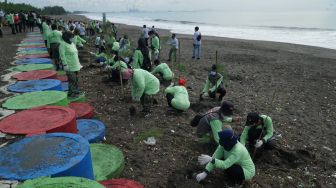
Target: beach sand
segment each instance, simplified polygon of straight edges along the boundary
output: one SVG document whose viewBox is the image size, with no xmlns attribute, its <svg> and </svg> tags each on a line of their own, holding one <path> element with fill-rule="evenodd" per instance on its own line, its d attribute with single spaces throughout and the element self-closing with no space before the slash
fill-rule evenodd
<svg viewBox="0 0 336 188">
<path fill-rule="evenodd" d="M 183 69 L 179 72 L 176 64 L 167 63 L 172 67 L 176 75 L 186 79 L 192 108 L 185 113 L 179 115 L 167 112 L 167 107 L 163 86 L 156 97 L 160 104 L 155 106 L 150 118 L 144 118 L 139 109 L 136 116 L 131 117 L 128 110 L 131 105 L 129 84 L 124 89 L 126 97 L 122 96 L 121 87 L 115 84 L 103 82 L 106 76 L 98 67 L 88 66 L 95 59 L 88 55 L 81 57 L 84 67 L 80 72 L 80 86 L 86 93 L 87 98 L 95 109 L 95 117 L 105 122 L 107 143 L 119 147 L 124 153 L 126 161 L 125 169 L 121 177 L 137 180 L 147 187 L 176 187 L 180 188 L 215 187 L 227 187 L 227 180 L 222 171 L 217 170 L 211 173 L 203 184 L 196 183 L 192 176 L 194 172 L 200 172 L 203 168 L 197 164 L 197 156 L 203 153 L 211 154 L 215 148 L 207 145 L 203 146 L 198 143 L 195 131 L 190 125 L 190 121 L 198 112 L 204 112 L 210 108 L 220 104 L 215 101 L 208 100 L 198 103 L 199 94 L 203 87 L 209 69 L 215 62 L 215 51 L 218 50 L 218 64 L 224 67 L 228 73 L 228 79 L 226 83 L 227 94 L 224 99 L 232 101 L 236 109 L 235 114 L 243 116 L 243 123 L 248 112 L 257 111 L 272 117 L 276 133 L 282 135 L 277 142 L 279 149 L 265 152 L 263 156 L 255 160 L 256 170 L 256 176 L 247 187 L 336 187 L 336 164 L 336 133 L 334 129 L 336 122 L 336 50 L 291 44 L 223 38 L 203 36 L 202 55 L 201 61 L 192 59 L 192 42 L 191 35 L 181 35 L 177 35 L 181 45 L 181 62 Z M 16 48 L 14 45 L 23 37 L 9 35 L 7 30 L 3 39 L 0 39 L 0 48 L 1 56 L 0 60 L 2 73 L 14 56 Z M 119 36 L 126 33 L 135 45 L 141 31 L 141 27 L 117 24 Z M 148 146 L 141 142 L 135 142 L 140 135 L 153 129 L 163 134 L 156 137 L 157 141 L 156 146 Z M 164 63 L 168 57 L 169 46 L 162 40 L 161 58 Z M 170 32 L 166 30 L 159 30 L 161 39 L 166 40 L 171 36 Z M 76 20 L 85 20 L 82 16 L 70 15 L 62 18 Z M 95 51 L 91 38 L 89 44 L 85 47 L 85 51 Z M 232 125 L 237 134 L 241 133 L 244 123 L 240 126 Z"/>
</svg>

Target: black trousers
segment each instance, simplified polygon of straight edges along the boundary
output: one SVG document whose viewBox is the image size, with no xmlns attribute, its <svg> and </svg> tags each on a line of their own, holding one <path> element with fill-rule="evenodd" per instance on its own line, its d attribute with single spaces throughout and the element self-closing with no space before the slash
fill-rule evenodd
<svg viewBox="0 0 336 188">
<path fill-rule="evenodd" d="M 210 92 L 209 90 L 209 96 L 210 98 L 214 98 L 216 97 L 216 93 L 219 93 L 220 95 L 218 99 L 220 102 L 226 94 L 226 90 L 225 90 L 224 86 L 219 86 L 216 91 L 217 92 Z"/>
<path fill-rule="evenodd" d="M 14 24 L 10 24 L 11 30 L 12 30 L 12 34 L 16 34 L 15 29 L 15 28 Z"/>
<path fill-rule="evenodd" d="M 248 142 L 250 146 L 250 147 L 254 147 L 254 145 L 255 141 L 264 136 L 265 131 L 262 131 L 262 129 L 258 129 L 255 127 L 251 127 L 248 133 Z M 270 139 L 265 143 L 263 144 L 263 148 L 267 150 L 270 150 L 275 148 L 275 144 L 274 140 Z"/>
<path fill-rule="evenodd" d="M 233 165 L 229 168 L 225 170 L 226 173 L 229 178 L 232 182 L 232 183 L 241 185 L 245 179 L 244 173 L 242 167 L 239 165 L 235 164 Z"/>
<path fill-rule="evenodd" d="M 174 98 L 174 95 L 169 93 L 166 95 L 167 102 L 169 107 L 173 107 L 171 103 L 173 98 Z"/>
</svg>

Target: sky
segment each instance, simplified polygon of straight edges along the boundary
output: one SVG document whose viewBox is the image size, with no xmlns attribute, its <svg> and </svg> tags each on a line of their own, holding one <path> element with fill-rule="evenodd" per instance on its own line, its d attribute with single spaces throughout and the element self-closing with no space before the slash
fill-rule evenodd
<svg viewBox="0 0 336 188">
<path fill-rule="evenodd" d="M 186 10 L 190 11 L 195 10 L 212 10 L 235 11 L 279 11 L 283 12 L 288 11 L 322 11 L 326 10 L 331 11 L 336 11 L 336 0 L 8 0 L 9 2 L 20 3 L 28 3 L 38 7 L 51 6 L 57 5 L 62 6 L 69 11 L 84 11 L 101 12 L 124 11 L 134 7 L 141 10 L 154 11 L 168 11 L 166 10 L 175 11 L 182 11 Z"/>
</svg>

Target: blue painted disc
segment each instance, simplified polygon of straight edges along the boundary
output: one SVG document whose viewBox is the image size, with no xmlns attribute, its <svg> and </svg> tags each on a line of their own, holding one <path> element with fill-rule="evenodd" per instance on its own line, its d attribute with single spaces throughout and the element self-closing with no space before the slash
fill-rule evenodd
<svg viewBox="0 0 336 188">
<path fill-rule="evenodd" d="M 68 133 L 53 133 L 37 136 L 27 137 L 6 147 L 0 149 L 0 179 L 17 180 L 24 180 L 36 178 L 44 176 L 59 176 L 60 174 L 72 176 L 85 177 L 91 179 L 93 178 L 92 163 L 90 155 L 89 143 L 82 137 L 80 135 Z"/>
<path fill-rule="evenodd" d="M 69 87 L 69 83 L 67 82 L 63 82 L 61 83 L 62 87 L 63 92 L 64 91 L 68 91 Z"/>
<path fill-rule="evenodd" d="M 29 59 L 23 59 L 15 61 L 15 64 L 21 65 L 22 64 L 52 64 L 52 63 L 51 59 L 47 58 L 33 58 Z"/>
<path fill-rule="evenodd" d="M 77 124 L 78 134 L 79 134 L 83 137 L 89 141 L 89 143 L 93 143 L 101 141 L 104 138 L 105 134 L 105 126 L 103 122 L 97 120 L 91 119 L 79 119 L 78 121 L 77 119 Z"/>
<path fill-rule="evenodd" d="M 20 81 L 7 87 L 7 90 L 12 92 L 23 93 L 30 92 L 41 91 L 52 90 L 63 91 L 62 88 L 61 81 L 54 79 L 42 79 L 40 80 L 34 80 L 24 81 Z"/>
</svg>

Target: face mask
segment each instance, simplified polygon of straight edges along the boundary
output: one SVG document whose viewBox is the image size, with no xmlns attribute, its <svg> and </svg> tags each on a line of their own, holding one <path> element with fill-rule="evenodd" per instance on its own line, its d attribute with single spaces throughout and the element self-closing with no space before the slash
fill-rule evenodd
<svg viewBox="0 0 336 188">
<path fill-rule="evenodd" d="M 70 42 L 73 43 L 74 43 L 74 38 L 70 38 Z"/>
<path fill-rule="evenodd" d="M 213 71 L 211 71 L 210 74 L 211 75 L 213 76 L 216 75 L 217 72 Z"/>
<path fill-rule="evenodd" d="M 226 151 L 230 151 L 235 145 L 237 142 L 237 140 L 225 140 L 221 139 L 220 138 L 219 143 Z"/>
</svg>

